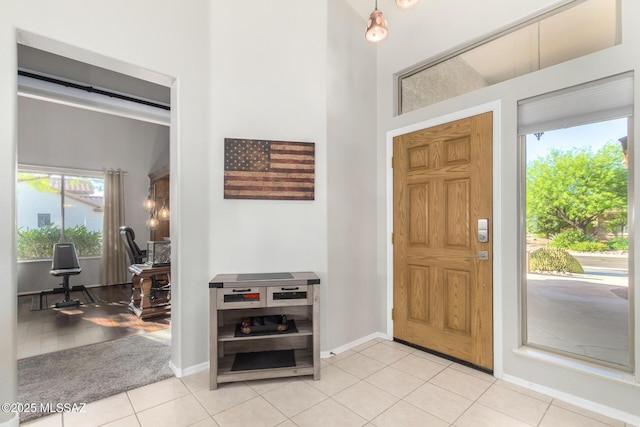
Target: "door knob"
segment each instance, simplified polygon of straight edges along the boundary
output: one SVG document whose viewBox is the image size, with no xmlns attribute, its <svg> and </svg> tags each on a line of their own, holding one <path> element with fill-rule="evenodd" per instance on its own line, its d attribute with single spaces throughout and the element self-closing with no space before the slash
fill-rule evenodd
<svg viewBox="0 0 640 427">
<path fill-rule="evenodd" d="M 466 258 L 473 259 L 485 260 L 489 260 L 489 258 L 488 251 L 479 251 L 477 255 L 474 255 L 466 256 Z"/>
</svg>

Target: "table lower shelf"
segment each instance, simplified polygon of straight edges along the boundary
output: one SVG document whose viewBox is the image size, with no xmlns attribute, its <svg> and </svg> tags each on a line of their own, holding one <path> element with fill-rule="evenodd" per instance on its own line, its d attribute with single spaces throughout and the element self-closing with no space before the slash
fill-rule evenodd
<svg viewBox="0 0 640 427">
<path fill-rule="evenodd" d="M 294 354 L 296 366 L 273 368 L 251 369 L 236 371 L 231 371 L 236 355 L 228 355 L 218 360 L 218 369 L 217 382 L 222 383 L 238 381 L 295 376 L 308 375 L 316 375 L 311 352 L 307 350 L 295 350 Z"/>
</svg>

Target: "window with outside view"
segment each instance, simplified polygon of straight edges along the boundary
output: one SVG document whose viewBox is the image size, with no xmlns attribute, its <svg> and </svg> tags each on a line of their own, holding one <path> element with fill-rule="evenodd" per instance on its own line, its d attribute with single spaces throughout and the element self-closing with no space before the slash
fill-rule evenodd
<svg viewBox="0 0 640 427">
<path fill-rule="evenodd" d="M 627 368 L 630 364 L 629 323 L 630 319 L 628 269 L 628 195 L 627 118 L 526 135 L 526 247 L 527 261 L 526 284 L 526 340 L 527 344 Z"/>
<path fill-rule="evenodd" d="M 93 176 L 84 176 L 71 172 L 69 174 L 51 173 L 34 169 L 19 169 L 17 187 L 17 238 L 18 260 L 51 259 L 53 244 L 62 241 L 74 243 L 79 256 L 101 256 L 104 199 L 103 195 L 104 179 Z"/>
</svg>

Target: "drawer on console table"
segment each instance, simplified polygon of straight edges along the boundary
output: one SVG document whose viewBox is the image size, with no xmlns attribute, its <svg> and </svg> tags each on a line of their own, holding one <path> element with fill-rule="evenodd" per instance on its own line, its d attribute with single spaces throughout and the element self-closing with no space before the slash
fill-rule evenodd
<svg viewBox="0 0 640 427">
<path fill-rule="evenodd" d="M 271 286 L 267 288 L 267 306 L 272 307 L 306 305 L 313 305 L 313 286 L 303 285 L 286 285 L 284 286 Z"/>
<path fill-rule="evenodd" d="M 221 310 L 248 308 L 257 308 L 266 306 L 266 293 L 264 287 L 241 287 L 235 288 L 221 288 L 217 290 L 217 308 Z"/>
</svg>

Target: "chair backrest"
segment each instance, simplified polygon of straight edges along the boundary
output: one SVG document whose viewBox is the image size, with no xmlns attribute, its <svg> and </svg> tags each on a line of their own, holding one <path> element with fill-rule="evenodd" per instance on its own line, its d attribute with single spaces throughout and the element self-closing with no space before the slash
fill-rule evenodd
<svg viewBox="0 0 640 427">
<path fill-rule="evenodd" d="M 66 270 L 79 269 L 79 262 L 74 243 L 55 243 L 53 249 L 53 257 L 51 270 Z"/>
<path fill-rule="evenodd" d="M 124 243 L 125 248 L 129 256 L 131 264 L 140 264 L 144 262 L 145 253 L 139 248 L 135 241 L 135 233 L 131 227 L 127 226 L 122 226 L 119 228 L 121 237 Z"/>
</svg>

